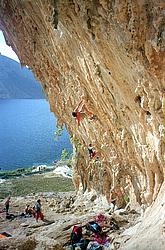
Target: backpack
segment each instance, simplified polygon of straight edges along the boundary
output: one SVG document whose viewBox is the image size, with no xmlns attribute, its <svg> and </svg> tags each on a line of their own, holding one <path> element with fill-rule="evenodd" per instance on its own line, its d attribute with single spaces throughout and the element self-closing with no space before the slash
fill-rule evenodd
<svg viewBox="0 0 165 250">
<path fill-rule="evenodd" d="M 88 250 L 103 250 L 103 247 L 100 245 L 94 242 L 90 242 L 88 246 Z"/>
<path fill-rule="evenodd" d="M 94 233 L 99 233 L 103 230 L 102 229 L 95 221 L 93 221 L 86 224 L 86 229 L 93 232 Z"/>
<path fill-rule="evenodd" d="M 74 226 L 70 237 L 71 239 L 71 243 L 72 245 L 79 242 L 81 240 L 82 236 L 82 227 L 76 226 Z"/>
</svg>

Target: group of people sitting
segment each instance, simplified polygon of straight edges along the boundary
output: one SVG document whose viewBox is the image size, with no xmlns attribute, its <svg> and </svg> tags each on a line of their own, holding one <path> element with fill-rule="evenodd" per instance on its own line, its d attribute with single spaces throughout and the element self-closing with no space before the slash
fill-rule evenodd
<svg viewBox="0 0 165 250">
<path fill-rule="evenodd" d="M 79 249 L 84 250 L 102 250 L 104 246 L 105 247 L 110 247 L 111 243 L 112 243 L 112 239 L 108 237 L 107 232 L 105 229 L 112 230 L 118 230 L 119 228 L 115 220 L 111 219 L 111 221 L 108 221 L 106 217 L 102 214 L 98 214 L 100 215 L 97 215 L 94 221 L 89 222 L 83 226 L 74 226 L 71 233 L 70 240 L 69 244 L 73 250 L 79 247 Z"/>
<path fill-rule="evenodd" d="M 25 213 L 22 214 L 26 217 L 32 217 L 36 218 L 37 223 L 40 217 L 41 220 L 45 219 L 44 218 L 44 216 L 41 209 L 41 201 L 42 200 L 38 199 L 35 205 L 36 206 L 31 207 L 30 205 L 27 205 L 25 209 Z"/>
<path fill-rule="evenodd" d="M 41 201 L 39 198 L 37 201 L 35 205 L 36 206 L 31 207 L 28 203 L 27 205 L 24 212 L 23 211 L 20 215 L 16 215 L 9 213 L 9 206 L 11 201 L 11 197 L 8 197 L 6 201 L 5 202 L 5 207 L 4 211 L 6 212 L 6 219 L 12 220 L 16 218 L 17 217 L 32 217 L 36 218 L 37 223 L 40 217 L 41 220 L 45 219 L 44 218 L 44 216 L 42 212 L 41 205 Z"/>
</svg>

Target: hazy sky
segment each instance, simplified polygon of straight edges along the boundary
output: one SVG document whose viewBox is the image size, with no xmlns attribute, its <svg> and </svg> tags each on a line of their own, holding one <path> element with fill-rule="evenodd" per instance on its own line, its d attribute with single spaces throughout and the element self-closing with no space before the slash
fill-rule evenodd
<svg viewBox="0 0 165 250">
<path fill-rule="evenodd" d="M 13 50 L 12 49 L 12 48 L 6 45 L 4 37 L 2 31 L 0 31 L 0 54 L 4 55 L 10 58 L 11 58 L 16 61 L 19 62 L 19 60 L 17 56 Z"/>
</svg>

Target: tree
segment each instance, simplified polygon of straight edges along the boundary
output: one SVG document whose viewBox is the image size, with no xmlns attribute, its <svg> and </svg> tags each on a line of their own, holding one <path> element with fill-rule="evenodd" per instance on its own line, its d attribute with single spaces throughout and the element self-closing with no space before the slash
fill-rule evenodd
<svg viewBox="0 0 165 250">
<path fill-rule="evenodd" d="M 61 160 L 64 161 L 69 158 L 70 153 L 69 153 L 67 149 L 63 149 L 61 155 Z"/>
<path fill-rule="evenodd" d="M 63 127 L 57 127 L 56 131 L 54 133 L 56 142 L 57 141 L 58 141 L 61 136 L 63 131 Z"/>
</svg>

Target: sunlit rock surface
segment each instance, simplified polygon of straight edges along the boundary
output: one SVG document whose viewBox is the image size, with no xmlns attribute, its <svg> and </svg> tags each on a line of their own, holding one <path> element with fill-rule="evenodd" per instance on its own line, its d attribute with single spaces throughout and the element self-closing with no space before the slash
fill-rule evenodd
<svg viewBox="0 0 165 250">
<path fill-rule="evenodd" d="M 157 244 L 157 248 L 150 248 L 143 242 L 150 242 L 159 230 L 153 229 L 156 220 L 162 236 L 163 232 L 162 226 L 165 218 L 164 176 L 165 158 L 164 125 L 164 113 L 163 109 L 165 88 L 165 4 L 164 0 L 156 1 L 140 1 L 136 0 L 132 1 L 84 0 L 45 1 L 41 0 L 32 1 L 0 0 L 0 27 L 3 31 L 7 44 L 11 46 L 18 56 L 22 65 L 28 65 L 33 71 L 42 84 L 50 104 L 51 111 L 58 117 L 58 126 L 65 124 L 76 147 L 78 159 L 75 163 L 74 174 L 74 182 L 77 190 L 96 190 L 98 194 L 103 194 L 108 198 L 113 187 L 122 188 L 133 204 L 139 203 L 144 210 L 148 207 L 147 219 L 143 221 L 141 233 L 145 235 L 145 224 L 153 230 L 148 229 L 147 241 L 140 241 L 135 249 L 164 249 L 164 237 L 160 238 Z M 81 100 L 84 100 L 89 110 L 95 114 L 96 118 L 91 121 L 88 116 L 82 120 L 79 128 L 71 113 Z M 96 162 L 89 160 L 87 148 L 90 142 L 95 147 L 100 160 Z M 125 249 L 134 249 L 127 245 Z"/>
</svg>

